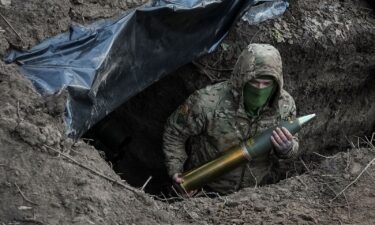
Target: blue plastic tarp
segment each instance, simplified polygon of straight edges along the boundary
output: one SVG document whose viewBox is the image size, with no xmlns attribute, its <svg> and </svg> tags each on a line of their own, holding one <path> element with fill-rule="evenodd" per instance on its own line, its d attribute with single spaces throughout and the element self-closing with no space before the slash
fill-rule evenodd
<svg viewBox="0 0 375 225">
<path fill-rule="evenodd" d="M 67 90 L 68 94 L 65 119 L 68 136 L 78 138 L 100 120 L 129 99 L 169 73 L 203 55 L 214 51 L 226 36 L 231 26 L 252 6 L 260 2 L 252 0 L 157 0 L 134 10 L 130 10 L 117 19 L 99 21 L 87 26 L 76 25 L 71 27 L 70 31 L 44 41 L 27 52 L 11 51 L 4 61 L 9 63 L 15 62 L 20 65 L 21 72 L 31 80 L 39 92 L 44 95 L 59 93 L 63 90 Z"/>
</svg>

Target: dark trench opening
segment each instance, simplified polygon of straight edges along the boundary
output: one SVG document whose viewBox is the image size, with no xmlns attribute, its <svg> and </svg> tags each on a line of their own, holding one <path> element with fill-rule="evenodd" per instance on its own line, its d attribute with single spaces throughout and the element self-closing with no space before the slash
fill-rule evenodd
<svg viewBox="0 0 375 225">
<path fill-rule="evenodd" d="M 145 187 L 145 192 L 155 195 L 162 193 L 166 195 L 170 195 L 172 182 L 168 175 L 164 162 L 164 156 L 162 152 L 162 137 L 165 123 L 170 114 L 196 89 L 201 87 L 190 86 L 195 84 L 185 82 L 188 80 L 196 80 L 195 73 L 191 72 L 192 67 L 186 66 L 172 74 L 156 82 L 126 102 L 111 113 L 89 130 L 84 136 L 87 141 L 97 149 L 105 153 L 105 158 L 113 167 L 114 171 L 118 174 L 131 185 L 138 188 L 142 187 L 149 178 L 152 177 Z"/>
</svg>

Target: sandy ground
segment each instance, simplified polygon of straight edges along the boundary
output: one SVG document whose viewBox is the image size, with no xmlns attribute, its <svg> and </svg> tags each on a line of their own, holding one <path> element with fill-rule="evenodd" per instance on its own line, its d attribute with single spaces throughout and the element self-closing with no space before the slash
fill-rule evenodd
<svg viewBox="0 0 375 225">
<path fill-rule="evenodd" d="M 94 148 L 80 141 L 75 143 L 65 137 L 62 118 L 64 97 L 43 98 L 36 93 L 30 82 L 23 78 L 15 65 L 0 64 L 0 175 L 0 224 L 236 224 L 374 224 L 375 220 L 374 169 L 369 163 L 375 156 L 374 147 L 364 141 L 353 142 L 354 148 L 340 148 L 345 151 L 329 157 L 319 156 L 311 152 L 328 155 L 340 146 L 346 146 L 348 142 L 345 137 L 370 135 L 375 121 L 374 89 L 375 35 L 375 19 L 372 13 L 362 1 L 296 1 L 291 1 L 291 9 L 284 17 L 258 26 L 249 26 L 241 21 L 233 29 L 218 52 L 203 58 L 198 62 L 220 69 L 233 67 L 236 58 L 244 46 L 251 42 L 267 42 L 275 45 L 280 51 L 284 60 L 286 85 L 296 99 L 300 114 L 315 112 L 319 114 L 319 121 L 302 133 L 302 143 L 312 161 L 306 161 L 305 174 L 287 179 L 271 186 L 248 188 L 228 196 L 219 196 L 213 199 L 202 197 L 169 203 L 128 187 L 112 169 Z M 13 0 L 9 6 L 1 6 L 0 11 L 16 29 L 23 41 L 1 20 L 0 27 L 5 31 L 0 33 L 0 53 L 2 57 L 9 47 L 26 49 L 46 38 L 68 30 L 70 23 L 88 23 L 100 18 L 108 18 L 140 3 L 135 1 L 81 0 L 62 0 L 31 1 Z M 197 88 L 227 77 L 230 73 L 190 65 L 176 74 L 185 85 L 187 94 Z M 99 175 L 78 165 L 85 165 L 103 174 Z M 335 198 L 351 181 L 355 181 L 344 193 Z M 203 74 L 199 80 L 191 81 L 198 74 Z M 73 158 L 77 164 L 56 151 Z M 189 76 L 181 76 L 190 72 Z"/>
</svg>

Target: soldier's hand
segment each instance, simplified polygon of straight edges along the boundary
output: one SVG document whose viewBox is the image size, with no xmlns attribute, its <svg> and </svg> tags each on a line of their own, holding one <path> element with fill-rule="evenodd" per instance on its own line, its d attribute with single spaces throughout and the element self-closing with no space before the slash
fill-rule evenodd
<svg viewBox="0 0 375 225">
<path fill-rule="evenodd" d="M 182 178 L 180 173 L 175 173 L 177 174 L 174 174 L 172 178 L 174 182 L 178 184 L 182 184 L 184 182 L 183 178 Z M 186 191 L 183 193 L 179 193 L 184 197 L 190 197 L 194 196 L 197 192 L 197 190 L 193 190 L 186 192 Z"/>
<path fill-rule="evenodd" d="M 293 136 L 287 129 L 283 127 L 281 128 L 277 127 L 273 132 L 271 138 L 271 140 L 274 146 L 276 151 L 280 154 L 285 155 L 292 149 L 293 145 Z"/>
<path fill-rule="evenodd" d="M 175 173 L 172 178 L 174 182 L 178 183 L 179 184 L 183 183 L 184 179 L 183 181 L 183 178 L 182 178 L 180 173 Z"/>
</svg>

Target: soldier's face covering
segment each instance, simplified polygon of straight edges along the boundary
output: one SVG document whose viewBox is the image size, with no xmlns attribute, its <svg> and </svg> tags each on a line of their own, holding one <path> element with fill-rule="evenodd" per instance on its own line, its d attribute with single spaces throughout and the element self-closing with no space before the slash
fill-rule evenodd
<svg viewBox="0 0 375 225">
<path fill-rule="evenodd" d="M 259 110 L 260 109 L 266 104 L 272 95 L 273 94 L 275 85 L 272 79 L 253 79 L 245 84 L 243 91 L 244 102 L 245 110 L 251 115 L 256 115 Z"/>
</svg>

